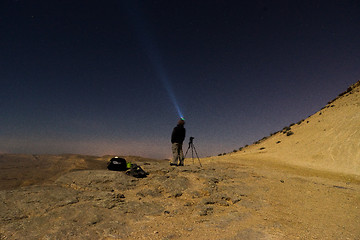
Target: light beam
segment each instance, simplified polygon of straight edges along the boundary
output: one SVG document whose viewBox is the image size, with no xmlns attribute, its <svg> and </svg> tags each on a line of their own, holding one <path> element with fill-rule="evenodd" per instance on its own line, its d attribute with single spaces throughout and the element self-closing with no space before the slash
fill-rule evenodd
<svg viewBox="0 0 360 240">
<path fill-rule="evenodd" d="M 156 43 L 150 31 L 150 27 L 148 23 L 141 17 L 145 14 L 141 14 L 141 3 L 133 0 L 128 0 L 130 1 L 126 1 L 127 5 L 126 7 L 127 13 L 134 27 L 134 31 L 140 44 L 143 49 L 156 72 L 157 76 L 160 80 L 167 93 L 180 118 L 183 118 L 183 115 L 172 87 L 162 63 L 163 63 L 158 50 L 155 43 Z"/>
</svg>

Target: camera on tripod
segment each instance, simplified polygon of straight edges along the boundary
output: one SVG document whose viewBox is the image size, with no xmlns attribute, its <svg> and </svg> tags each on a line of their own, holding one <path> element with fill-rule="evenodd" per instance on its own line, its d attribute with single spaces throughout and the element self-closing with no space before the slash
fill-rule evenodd
<svg viewBox="0 0 360 240">
<path fill-rule="evenodd" d="M 202 167 L 201 163 L 199 158 L 195 147 L 193 143 L 193 141 L 194 137 L 190 137 L 189 141 L 189 145 L 187 150 L 185 154 L 185 158 L 190 148 L 192 153 L 193 165 L 194 163 L 194 151 L 195 153 L 197 158 L 201 167 Z"/>
</svg>

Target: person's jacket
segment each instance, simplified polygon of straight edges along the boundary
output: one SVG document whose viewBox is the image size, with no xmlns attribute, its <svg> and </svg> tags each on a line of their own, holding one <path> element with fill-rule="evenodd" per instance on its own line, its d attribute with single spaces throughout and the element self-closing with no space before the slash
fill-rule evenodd
<svg viewBox="0 0 360 240">
<path fill-rule="evenodd" d="M 173 130 L 171 137 L 171 142 L 174 143 L 183 143 L 183 142 L 185 138 L 186 131 L 183 125 L 177 125 Z"/>
</svg>

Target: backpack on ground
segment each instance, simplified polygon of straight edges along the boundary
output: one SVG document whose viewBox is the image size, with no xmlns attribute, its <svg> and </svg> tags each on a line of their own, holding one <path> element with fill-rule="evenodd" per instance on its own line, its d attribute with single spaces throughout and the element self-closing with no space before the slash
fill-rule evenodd
<svg viewBox="0 0 360 240">
<path fill-rule="evenodd" d="M 143 178 L 147 177 L 148 173 L 144 171 L 141 167 L 135 164 L 131 164 L 131 168 L 126 172 L 127 175 L 132 176 L 136 178 Z"/>
<path fill-rule="evenodd" d="M 110 170 L 117 171 L 126 171 L 127 169 L 127 163 L 125 159 L 117 157 L 113 157 L 108 163 L 108 164 L 107 168 Z"/>
</svg>

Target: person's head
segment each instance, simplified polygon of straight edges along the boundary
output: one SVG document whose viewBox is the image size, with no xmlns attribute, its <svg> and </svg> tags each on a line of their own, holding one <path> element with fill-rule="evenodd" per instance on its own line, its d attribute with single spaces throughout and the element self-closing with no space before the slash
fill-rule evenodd
<svg viewBox="0 0 360 240">
<path fill-rule="evenodd" d="M 183 118 L 182 118 L 178 121 L 178 125 L 182 126 L 185 125 L 185 122 Z"/>
</svg>

